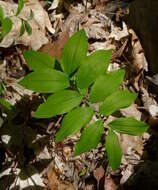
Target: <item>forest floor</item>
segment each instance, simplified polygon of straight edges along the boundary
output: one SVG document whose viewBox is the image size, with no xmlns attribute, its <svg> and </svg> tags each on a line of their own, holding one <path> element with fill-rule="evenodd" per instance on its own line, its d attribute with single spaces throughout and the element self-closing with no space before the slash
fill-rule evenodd
<svg viewBox="0 0 158 190">
<path fill-rule="evenodd" d="M 100 189 L 113 190 L 124 188 L 122 185 L 127 183 L 128 179 L 141 169 L 144 168 L 144 160 L 148 160 L 149 165 L 158 155 L 158 150 L 150 147 L 157 146 L 158 141 L 154 141 L 158 134 L 154 131 L 157 124 L 158 106 L 154 94 L 149 93 L 149 85 L 155 83 L 156 79 L 153 79 L 148 76 L 148 64 L 146 60 L 142 46 L 136 34 L 122 19 L 128 14 L 128 8 L 121 4 L 120 1 L 115 1 L 106 0 L 102 2 L 96 0 L 94 3 L 86 2 L 80 2 L 72 3 L 65 1 L 54 0 L 53 3 L 48 1 L 33 1 L 29 0 L 25 5 L 19 16 L 25 17 L 30 10 L 34 12 L 34 17 L 31 21 L 32 33 L 29 37 L 26 32 L 23 36 L 19 36 L 20 21 L 13 17 L 14 25 L 13 29 L 0 44 L 0 81 L 4 84 L 5 88 L 2 96 L 16 108 L 10 112 L 6 116 L 5 111 L 1 107 L 0 116 L 0 133 L 1 137 L 0 142 L 0 190 L 13 190 L 20 189 L 24 190 L 39 189 L 64 190 L 64 189 L 73 190 L 79 189 L 90 190 Z M 57 131 L 60 127 L 62 117 L 57 117 L 50 119 L 33 119 L 32 114 L 41 101 L 41 95 L 22 88 L 17 82 L 31 70 L 26 63 L 23 56 L 23 51 L 31 48 L 38 51 L 45 52 L 54 57 L 59 58 L 65 43 L 72 34 L 82 28 L 84 28 L 88 37 L 89 46 L 87 51 L 91 52 L 100 49 L 112 49 L 112 57 L 109 70 L 115 70 L 119 68 L 126 68 L 126 77 L 123 85 L 127 87 L 130 91 L 139 93 L 137 101 L 128 108 L 121 110 L 121 114 L 127 117 L 133 116 L 138 120 L 144 120 L 151 126 L 152 130 L 142 136 L 138 136 L 120 135 L 119 139 L 123 150 L 123 157 L 120 168 L 114 171 L 109 168 L 104 146 L 100 145 L 94 150 L 76 157 L 73 156 L 73 149 L 74 145 L 78 139 L 78 135 L 74 135 L 61 142 L 56 144 L 54 139 Z M 17 9 L 17 4 L 12 1 L 0 1 L 6 15 L 10 16 L 12 14 L 11 10 Z M 149 154 L 155 158 L 149 159 Z M 154 134 L 151 139 L 151 133 Z M 108 120 L 112 119 L 112 115 Z M 156 163 L 154 167 L 158 167 Z"/>
</svg>

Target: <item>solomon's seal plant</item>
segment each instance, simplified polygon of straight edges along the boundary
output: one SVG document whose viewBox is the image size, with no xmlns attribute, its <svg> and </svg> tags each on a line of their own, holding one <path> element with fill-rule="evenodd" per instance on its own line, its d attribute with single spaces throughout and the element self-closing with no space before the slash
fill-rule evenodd
<svg viewBox="0 0 158 190">
<path fill-rule="evenodd" d="M 88 41 L 84 30 L 80 30 L 71 37 L 66 44 L 63 50 L 61 58 L 58 61 L 44 53 L 37 52 L 29 50 L 24 52 L 24 57 L 26 61 L 32 69 L 33 71 L 25 77 L 19 83 L 23 86 L 36 92 L 45 93 L 49 93 L 47 100 L 40 105 L 34 114 L 34 118 L 49 118 L 63 114 L 63 119 L 61 123 L 61 127 L 56 135 L 56 142 L 62 141 L 67 137 L 78 132 L 83 128 L 80 140 L 75 144 L 75 156 L 97 147 L 103 136 L 104 131 L 104 121 L 108 116 L 121 109 L 128 107 L 136 100 L 137 94 L 129 92 L 127 89 L 121 90 L 120 86 L 124 79 L 125 71 L 122 69 L 110 72 L 107 71 L 110 60 L 112 54 L 111 50 L 106 51 L 104 50 L 98 50 L 87 56 L 88 46 Z M 140 135 L 148 130 L 148 125 L 142 121 L 138 121 L 134 118 L 130 117 L 130 118 L 121 117 L 114 120 L 108 124 L 108 132 L 106 129 L 105 146 L 109 162 L 109 163 L 114 171 L 121 164 L 122 153 L 117 134 L 120 133 L 134 135 Z M 99 105 L 99 109 L 95 109 L 94 103 Z M 92 116 L 95 120 L 92 121 Z"/>
</svg>

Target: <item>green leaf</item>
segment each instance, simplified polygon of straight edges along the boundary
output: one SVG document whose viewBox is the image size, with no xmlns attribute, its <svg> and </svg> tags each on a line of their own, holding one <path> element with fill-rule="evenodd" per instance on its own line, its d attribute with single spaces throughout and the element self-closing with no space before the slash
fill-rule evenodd
<svg viewBox="0 0 158 190">
<path fill-rule="evenodd" d="M 75 146 L 75 156 L 76 156 L 83 153 L 88 151 L 97 147 L 97 146 L 100 141 L 102 135 L 104 131 L 104 126 L 101 120 L 99 120 L 94 123 L 90 125 L 83 131 L 80 139 Z"/>
<path fill-rule="evenodd" d="M 1 83 L 0 85 L 0 95 L 1 95 L 3 91 L 3 87 Z"/>
<path fill-rule="evenodd" d="M 117 131 L 119 133 L 127 134 L 132 135 L 140 135 L 148 130 L 149 126 L 144 122 L 143 121 L 139 121 L 131 117 L 129 118 L 119 118 L 113 121 L 108 124 L 111 129 Z"/>
<path fill-rule="evenodd" d="M 113 170 L 117 169 L 120 166 L 122 157 L 122 152 L 119 142 L 117 135 L 112 131 L 110 130 L 109 129 L 108 134 L 106 137 L 105 148 L 106 149 L 109 162 L 109 163 Z"/>
<path fill-rule="evenodd" d="M 32 10 L 30 10 L 30 14 L 28 19 L 26 20 L 28 21 L 32 20 L 34 16 L 34 14 Z"/>
<path fill-rule="evenodd" d="M 4 106 L 3 107 L 8 109 L 9 110 L 13 109 L 12 108 L 12 106 L 9 102 L 2 98 L 0 98 L 0 105 Z"/>
<path fill-rule="evenodd" d="M 120 85 L 123 81 L 125 73 L 125 71 L 121 69 L 121 70 L 114 71 L 109 73 L 104 76 L 101 76 L 97 78 L 93 86 L 92 87 L 90 94 L 90 101 L 93 102 L 99 102 L 105 100 L 106 97 L 110 95 L 114 92 L 117 91 Z"/>
<path fill-rule="evenodd" d="M 4 15 L 2 6 L 0 4 L 0 23 L 2 23 L 4 19 Z"/>
<path fill-rule="evenodd" d="M 47 101 L 39 106 L 37 110 L 34 115 L 35 118 L 49 118 L 58 115 L 66 113 L 70 111 L 74 108 L 78 106 L 81 103 L 82 99 L 78 92 L 77 91 L 67 90 L 62 90 L 64 91 L 60 91 L 48 97 Z"/>
<path fill-rule="evenodd" d="M 23 20 L 21 20 L 21 25 L 20 32 L 20 36 L 22 36 L 25 32 L 25 25 Z"/>
<path fill-rule="evenodd" d="M 93 115 L 93 109 L 89 107 L 81 107 L 77 108 L 68 113 L 64 118 L 61 125 L 61 129 L 57 132 L 56 137 L 56 142 L 62 141 L 65 138 L 70 135 L 79 132 L 80 129 L 89 122 Z"/>
<path fill-rule="evenodd" d="M 82 97 L 85 97 L 88 91 L 88 89 L 82 89 L 78 88 L 78 90 Z"/>
<path fill-rule="evenodd" d="M 125 91 L 117 91 L 112 94 L 106 98 L 100 108 L 99 112 L 104 115 L 107 116 L 120 109 L 125 108 L 131 105 L 135 100 L 137 96 L 137 94 L 135 93 L 131 93 L 127 90 L 123 90 Z"/>
<path fill-rule="evenodd" d="M 2 39 L 10 32 L 12 28 L 12 24 L 13 24 L 10 18 L 8 17 L 6 17 L 2 22 L 2 24 L 1 29 L 2 27 L 1 32 L 1 37 Z"/>
<path fill-rule="evenodd" d="M 17 13 L 16 11 L 16 16 L 18 16 L 22 10 L 24 5 L 24 0 L 19 0 L 18 4 Z"/>
<path fill-rule="evenodd" d="M 56 70 L 51 69 L 39 70 L 36 69 L 36 71 L 29 74 L 22 80 L 18 83 L 23 86 L 25 86 L 24 87 L 36 92 L 47 93 L 56 92 L 60 90 L 62 90 L 70 86 L 69 80 L 68 76 L 64 73 Z"/>
<path fill-rule="evenodd" d="M 109 63 L 111 56 L 111 50 L 106 51 L 104 50 L 99 50 L 97 51 L 96 51 L 90 55 L 85 59 L 84 59 L 82 64 L 78 71 L 77 76 L 77 86 L 80 88 L 87 88 L 95 81 L 98 76 L 106 73 Z"/>
<path fill-rule="evenodd" d="M 73 73 L 79 66 L 81 62 L 86 56 L 88 49 L 88 42 L 86 34 L 84 30 L 79 30 L 81 31 L 77 32 L 74 34 L 72 36 L 68 41 L 64 47 L 61 58 L 60 62 L 63 69 L 63 71 L 69 75 Z"/>
<path fill-rule="evenodd" d="M 33 34 L 32 33 L 32 29 L 29 23 L 25 20 L 24 21 L 26 31 L 28 34 L 29 35 Z"/>
<path fill-rule="evenodd" d="M 50 69 L 54 68 L 55 63 L 55 59 L 47 54 L 46 53 L 30 50 L 28 51 L 24 51 L 24 53 L 23 54 L 26 61 L 29 66 L 34 70 L 39 69 L 43 70 L 44 69 L 50 68 Z"/>
</svg>

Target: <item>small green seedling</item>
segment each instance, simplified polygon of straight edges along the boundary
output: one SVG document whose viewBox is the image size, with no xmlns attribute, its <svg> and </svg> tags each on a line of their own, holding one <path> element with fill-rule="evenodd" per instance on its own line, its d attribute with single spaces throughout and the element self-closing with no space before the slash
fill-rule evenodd
<svg viewBox="0 0 158 190">
<path fill-rule="evenodd" d="M 18 17 L 21 21 L 20 36 L 22 36 L 25 32 L 26 31 L 30 36 L 32 33 L 32 29 L 29 23 L 29 22 L 33 17 L 34 15 L 32 9 L 30 12 L 29 18 L 26 20 L 22 18 L 19 17 L 19 15 L 21 12 L 24 6 L 24 0 L 19 0 L 18 7 L 16 13 L 17 19 Z M 0 36 L 0 41 L 2 41 L 6 35 L 10 32 L 13 26 L 13 23 L 10 17 L 4 17 L 4 14 L 3 9 L 0 5 L 0 25 L 1 29 Z"/>
<path fill-rule="evenodd" d="M 88 151 L 97 147 L 98 143 L 105 141 L 105 146 L 109 162 L 113 170 L 117 169 L 120 165 L 122 157 L 122 153 L 117 134 L 117 133 L 135 135 L 140 135 L 148 130 L 148 125 L 142 121 L 138 121 L 134 118 L 126 118 L 124 117 L 118 118 L 108 123 L 108 130 L 105 139 L 102 138 L 105 132 L 104 127 L 104 121 L 108 116 L 121 109 L 128 107 L 137 99 L 137 93 L 132 93 L 127 90 L 121 90 L 120 86 L 124 79 L 125 71 L 122 69 L 110 72 L 107 71 L 112 54 L 112 50 L 98 50 L 87 56 L 88 48 L 88 40 L 84 30 L 81 30 L 76 33 L 69 39 L 64 48 L 60 60 L 58 60 L 60 67 L 56 65 L 56 60 L 46 54 L 29 50 L 24 52 L 24 57 L 26 61 L 32 69 L 33 71 L 25 77 L 19 83 L 23 86 L 38 93 L 52 93 L 45 102 L 40 105 L 34 114 L 34 118 L 50 118 L 59 115 L 63 115 L 63 119 L 61 123 L 61 127 L 56 135 L 56 143 L 63 140 L 70 135 L 80 132 L 82 128 L 83 128 L 80 140 L 75 144 L 75 156 Z M 94 103 L 99 105 L 99 109 L 96 110 Z M 95 120 L 91 118 L 98 118 Z"/>
<path fill-rule="evenodd" d="M 30 15 L 28 19 L 26 20 L 22 18 L 19 17 L 21 20 L 20 37 L 21 36 L 25 33 L 25 30 L 29 36 L 30 35 L 32 34 L 32 29 L 29 23 L 29 22 L 33 17 L 34 15 L 32 9 L 30 12 Z M 17 18 L 18 17 L 22 10 L 24 6 L 24 0 L 19 0 L 18 5 L 17 12 L 16 13 Z"/>
<path fill-rule="evenodd" d="M 12 28 L 12 24 L 13 24 L 10 18 L 9 17 L 5 17 L 4 19 L 4 15 L 2 7 L 0 5 L 0 24 L 1 28 L 0 37 L 0 41 L 10 32 Z"/>
</svg>

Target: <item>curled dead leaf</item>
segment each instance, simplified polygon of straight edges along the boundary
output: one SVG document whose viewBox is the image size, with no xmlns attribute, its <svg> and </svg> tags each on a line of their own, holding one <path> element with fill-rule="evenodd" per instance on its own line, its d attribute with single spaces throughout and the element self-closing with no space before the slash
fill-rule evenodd
<svg viewBox="0 0 158 190">
<path fill-rule="evenodd" d="M 74 190 L 74 187 L 73 186 L 70 182 L 66 181 L 61 181 L 58 174 L 57 175 L 57 170 L 56 172 L 55 168 L 50 168 L 48 171 L 47 175 L 48 177 L 48 186 L 50 189 L 51 190 L 66 190 L 64 189 L 69 190 Z"/>
</svg>

